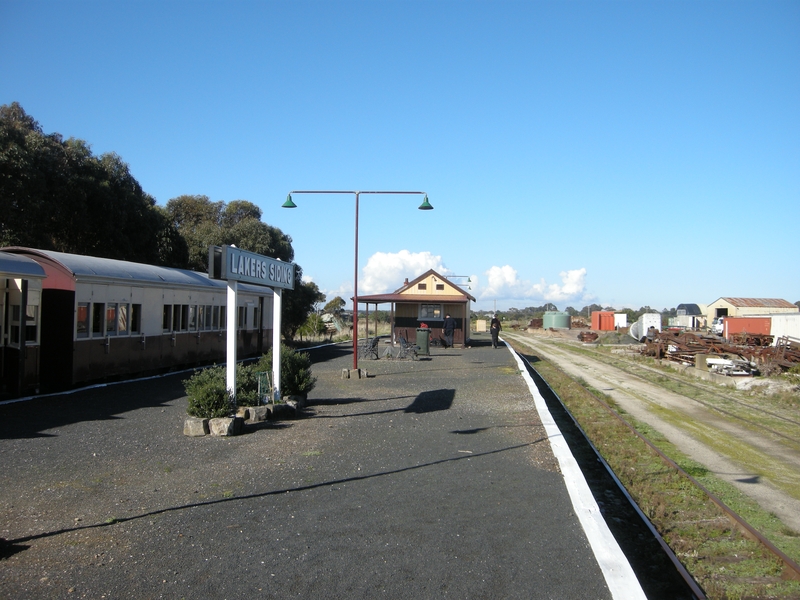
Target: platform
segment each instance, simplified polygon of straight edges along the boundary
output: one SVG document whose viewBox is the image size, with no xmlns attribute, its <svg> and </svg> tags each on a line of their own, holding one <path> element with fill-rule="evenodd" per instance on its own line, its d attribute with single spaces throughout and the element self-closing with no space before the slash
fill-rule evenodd
<svg viewBox="0 0 800 600">
<path fill-rule="evenodd" d="M 430 360 L 362 360 L 369 378 L 342 380 L 341 371 L 352 365 L 352 348 L 342 345 L 312 351 L 317 382 L 303 419 L 279 422 L 235 438 L 187 438 L 181 434 L 186 404 L 179 376 L 115 385 L 0 407 L 0 537 L 6 540 L 0 565 L 0 597 L 164 597 L 439 598 L 643 598 L 625 560 L 605 535 L 596 505 L 580 493 L 580 477 L 558 455 L 559 436 L 545 414 L 540 417 L 535 397 L 511 351 L 490 347 L 487 337 L 464 349 L 432 348 Z"/>
</svg>

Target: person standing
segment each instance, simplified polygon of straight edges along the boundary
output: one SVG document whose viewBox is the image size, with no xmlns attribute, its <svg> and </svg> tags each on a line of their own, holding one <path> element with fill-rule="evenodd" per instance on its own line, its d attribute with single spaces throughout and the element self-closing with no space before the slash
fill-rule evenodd
<svg viewBox="0 0 800 600">
<path fill-rule="evenodd" d="M 453 346 L 454 334 L 457 324 L 455 320 L 451 316 L 449 313 L 447 313 L 443 322 L 443 328 L 445 343 L 445 347 L 448 348 Z"/>
<path fill-rule="evenodd" d="M 497 349 L 498 339 L 499 333 L 502 328 L 501 324 L 495 313 L 490 323 L 490 331 L 492 340 L 492 344 L 493 348 Z"/>
</svg>

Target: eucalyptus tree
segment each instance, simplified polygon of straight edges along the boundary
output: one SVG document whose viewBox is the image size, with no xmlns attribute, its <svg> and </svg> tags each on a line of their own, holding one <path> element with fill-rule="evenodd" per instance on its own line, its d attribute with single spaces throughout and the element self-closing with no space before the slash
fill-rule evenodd
<svg viewBox="0 0 800 600">
<path fill-rule="evenodd" d="M 173 265 L 184 257 L 185 251 L 163 212 L 157 209 L 154 198 L 145 192 L 130 172 L 128 165 L 115 152 L 94 156 L 88 143 L 76 138 L 63 139 L 59 133 L 45 134 L 40 125 L 17 103 L 0 106 L 0 244 L 11 244 L 148 263 Z"/>
</svg>

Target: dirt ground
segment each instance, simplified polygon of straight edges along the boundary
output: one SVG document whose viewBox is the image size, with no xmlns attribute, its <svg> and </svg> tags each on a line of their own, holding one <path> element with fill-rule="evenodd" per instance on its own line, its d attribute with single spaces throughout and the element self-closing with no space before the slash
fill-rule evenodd
<svg viewBox="0 0 800 600">
<path fill-rule="evenodd" d="M 800 533 L 800 453 L 753 429 L 709 409 L 696 401 L 582 354 L 575 354 L 554 341 L 575 343 L 576 331 L 545 331 L 532 333 L 505 333 L 504 337 L 512 338 L 525 344 L 572 376 L 583 380 L 589 385 L 612 397 L 619 405 L 636 419 L 653 427 L 689 457 L 703 465 L 716 476 L 730 483 L 757 502 L 762 508 L 775 514 L 788 527 Z M 781 466 L 772 473 L 767 470 L 756 471 L 704 443 L 695 434 L 698 424 L 702 424 L 704 431 L 715 430 L 748 442 L 750 446 L 763 455 L 768 463 Z M 783 490 L 779 489 L 773 482 L 779 470 L 784 480 Z M 665 413 L 681 415 L 682 419 L 668 421 L 661 417 Z M 786 487 L 796 493 L 786 493 Z"/>
</svg>

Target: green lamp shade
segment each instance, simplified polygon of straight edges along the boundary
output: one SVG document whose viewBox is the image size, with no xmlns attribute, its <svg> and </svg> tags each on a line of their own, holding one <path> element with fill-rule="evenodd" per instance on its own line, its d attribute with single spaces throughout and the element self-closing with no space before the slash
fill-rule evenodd
<svg viewBox="0 0 800 600">
<path fill-rule="evenodd" d="M 297 206 L 292 200 L 291 195 L 290 193 L 287 197 L 286 201 L 283 203 L 282 207 L 285 208 L 296 208 Z"/>
<path fill-rule="evenodd" d="M 425 195 L 423 202 L 419 207 L 420 210 L 432 210 L 434 207 L 429 203 L 427 195 Z"/>
</svg>

